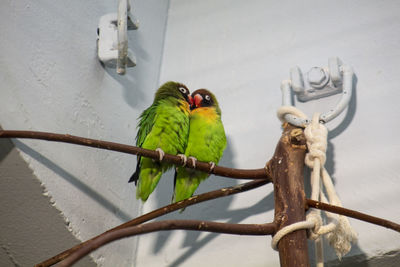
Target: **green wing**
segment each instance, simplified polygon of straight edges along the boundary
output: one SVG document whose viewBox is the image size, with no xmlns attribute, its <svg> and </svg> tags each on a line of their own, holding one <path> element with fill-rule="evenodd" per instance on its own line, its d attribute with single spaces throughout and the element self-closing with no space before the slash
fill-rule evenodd
<svg viewBox="0 0 400 267">
<path fill-rule="evenodd" d="M 188 144 L 185 153 L 186 156 L 192 156 L 196 158 L 200 161 L 209 162 L 211 161 L 217 164 L 222 156 L 226 146 L 226 138 L 224 128 L 221 120 L 219 116 L 216 120 L 212 120 L 206 119 L 197 113 L 196 115 L 192 116 L 190 120 L 190 127 Z M 183 167 L 179 167 L 175 176 L 175 186 L 174 201 L 177 202 L 187 198 L 191 197 L 201 182 L 209 176 L 210 174 Z"/>
<path fill-rule="evenodd" d="M 146 137 L 150 132 L 154 124 L 154 121 L 156 116 L 157 104 L 153 103 L 150 107 L 143 111 L 139 118 L 139 122 L 137 126 L 138 130 L 136 137 L 136 146 L 141 148 L 143 144 Z M 141 167 L 141 156 L 137 156 L 137 162 L 136 169 L 132 176 L 130 178 L 128 182 L 129 183 L 134 181 L 136 186 L 139 178 L 139 175 Z"/>
<path fill-rule="evenodd" d="M 146 137 L 150 132 L 154 124 L 154 120 L 156 116 L 157 104 L 153 104 L 148 108 L 144 111 L 142 113 L 140 116 L 140 120 L 138 124 L 139 129 L 137 133 L 136 140 L 136 146 L 141 147 Z"/>
<path fill-rule="evenodd" d="M 140 124 L 140 130 L 138 133 L 137 142 L 141 142 L 140 146 L 144 148 L 154 150 L 157 148 L 161 148 L 165 153 L 172 154 L 182 153 L 186 149 L 189 127 L 189 122 L 188 111 L 180 109 L 177 105 L 166 100 L 167 101 L 160 101 L 153 111 L 147 114 L 147 110 L 144 112 Z M 138 164 L 137 177 L 138 182 L 137 197 L 145 201 L 154 190 L 159 181 L 163 172 L 169 169 L 173 165 L 156 161 L 149 158 L 141 157 Z M 149 124 L 148 119 L 154 122 Z"/>
</svg>

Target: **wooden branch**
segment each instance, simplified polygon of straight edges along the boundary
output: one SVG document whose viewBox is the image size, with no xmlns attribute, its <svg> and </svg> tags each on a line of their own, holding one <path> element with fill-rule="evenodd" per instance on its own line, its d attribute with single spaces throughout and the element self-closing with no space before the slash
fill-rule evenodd
<svg viewBox="0 0 400 267">
<path fill-rule="evenodd" d="M 101 236 L 114 231 L 137 225 L 161 216 L 174 211 L 199 203 L 209 200 L 214 199 L 247 191 L 261 186 L 269 183 L 269 181 L 260 179 L 245 183 L 220 189 L 194 196 L 188 199 L 175 203 L 171 204 L 155 210 L 151 212 L 138 217 L 134 219 L 109 230 L 106 232 L 89 240 L 75 246 L 59 254 L 40 263 L 35 265 L 35 267 L 47 267 L 55 264 L 64 259 L 77 250 L 89 242 L 91 242 L 101 237 Z"/>
<path fill-rule="evenodd" d="M 288 225 L 305 220 L 305 199 L 303 171 L 306 148 L 306 141 L 302 130 L 285 123 L 282 136 L 277 146 L 273 158 L 267 165 L 267 171 L 272 178 L 273 176 L 275 205 L 275 221 L 279 230 Z M 307 239 L 306 230 L 298 230 L 283 237 L 278 244 L 281 267 L 302 266 L 309 266 Z"/>
<path fill-rule="evenodd" d="M 95 237 L 35 266 L 50 266 L 65 258 L 89 243 L 90 249 L 96 249 L 91 244 L 107 243 L 117 239 L 123 238 L 125 234 L 130 235 L 140 234 L 144 225 L 133 227 L 134 226 L 176 210 L 210 199 L 246 191 L 270 182 L 274 176 L 275 212 L 275 223 L 260 225 L 267 227 L 270 234 L 275 233 L 269 227 L 280 229 L 285 226 L 305 219 L 304 208 L 312 207 L 343 215 L 392 229 L 400 233 L 400 225 L 390 221 L 352 210 L 323 203 L 305 198 L 302 172 L 305 152 L 306 151 L 305 140 L 301 130 L 285 123 L 284 131 L 276 149 L 273 159 L 268 163 L 266 168 L 250 170 L 236 169 L 216 166 L 212 173 L 218 175 L 231 178 L 246 179 L 260 179 L 248 183 L 228 188 L 217 190 L 193 197 L 183 201 L 169 205 L 139 217 L 112 229 L 99 236 Z M 63 142 L 122 152 L 157 159 L 159 155 L 154 151 L 132 146 L 69 135 L 42 132 L 24 131 L 10 131 L 0 130 L 0 138 L 27 138 Z M 307 247 L 304 229 L 287 235 L 278 244 L 281 262 L 281 266 L 308 266 Z M 218 226 L 213 228 L 216 223 L 210 222 L 192 221 L 187 225 L 183 222 L 171 220 L 166 222 L 165 226 L 159 226 L 152 224 L 146 224 L 144 233 L 166 229 L 155 229 L 159 227 L 168 227 L 172 229 L 183 229 L 194 230 L 196 223 L 206 223 L 208 228 L 204 231 L 212 231 L 217 228 L 226 231 L 231 226 Z M 181 159 L 175 155 L 166 154 L 163 161 L 169 162 L 178 165 L 182 165 Z M 205 162 L 197 162 L 195 169 L 202 171 L 209 172 L 211 165 Z M 241 234 L 252 230 L 245 225 L 240 225 L 237 232 L 231 234 Z M 194 168 L 192 162 L 188 162 L 187 167 Z"/>
<path fill-rule="evenodd" d="M 67 134 L 60 134 L 44 132 L 7 130 L 0 130 L 0 138 L 23 138 L 36 139 L 61 142 L 74 144 L 92 147 L 109 150 L 130 154 L 138 155 L 155 159 L 159 158 L 158 152 L 133 146 L 110 142 L 80 137 Z M 219 166 L 215 166 L 212 172 L 210 172 L 211 164 L 204 162 L 197 161 L 195 168 L 192 161 L 188 161 L 185 167 L 187 167 L 217 175 L 229 178 L 244 179 L 268 179 L 265 168 L 251 170 L 241 169 L 236 169 Z M 183 165 L 181 158 L 177 156 L 169 154 L 165 154 L 163 161 L 175 164 L 176 165 Z"/>
<path fill-rule="evenodd" d="M 367 214 L 352 210 L 337 206 L 332 205 L 325 203 L 309 199 L 307 199 L 306 206 L 307 204 L 306 208 L 311 207 L 342 215 L 360 220 L 367 222 L 385 227 L 396 231 L 400 233 L 400 224 L 395 223 L 391 221 L 372 216 Z"/>
<path fill-rule="evenodd" d="M 96 249 L 106 244 L 116 240 L 136 235 L 165 230 L 173 230 L 177 229 L 219 233 L 242 235 L 270 235 L 276 232 L 276 223 L 258 224 L 234 224 L 192 220 L 166 220 L 162 221 L 144 224 L 121 229 L 107 233 L 99 238 L 91 241 L 86 244 L 63 261 L 59 263 L 60 267 L 70 266 L 83 257 Z"/>
</svg>

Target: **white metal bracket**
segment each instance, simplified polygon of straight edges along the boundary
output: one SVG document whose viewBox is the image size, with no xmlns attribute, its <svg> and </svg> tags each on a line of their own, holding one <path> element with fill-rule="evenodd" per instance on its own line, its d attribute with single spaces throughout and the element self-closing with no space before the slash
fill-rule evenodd
<svg viewBox="0 0 400 267">
<path fill-rule="evenodd" d="M 128 0 L 119 0 L 118 13 L 112 13 L 104 15 L 100 18 L 99 25 L 97 30 L 98 36 L 97 42 L 98 54 L 99 59 L 108 67 L 116 67 L 117 73 L 123 75 L 125 72 L 126 67 L 132 67 L 136 66 L 136 60 L 134 54 L 128 47 L 127 30 L 137 30 L 139 25 L 138 22 L 133 16 L 130 11 L 130 6 Z"/>
<path fill-rule="evenodd" d="M 333 57 L 328 59 L 328 67 L 313 67 L 305 76 L 307 77 L 306 81 L 299 67 L 295 67 L 290 70 L 290 75 L 291 79 L 281 82 L 281 88 L 283 97 L 282 100 L 284 106 L 292 106 L 292 99 L 291 95 L 293 90 L 298 100 L 304 102 L 311 100 L 329 96 L 340 93 L 342 93 L 342 97 L 335 107 L 327 112 L 322 114 L 320 118 L 322 122 L 326 123 L 338 116 L 348 105 L 352 94 L 354 72 L 350 66 L 344 65 L 338 57 Z M 302 119 L 287 113 L 285 116 L 286 121 L 297 126 L 303 126 L 309 123 L 309 119 Z"/>
</svg>

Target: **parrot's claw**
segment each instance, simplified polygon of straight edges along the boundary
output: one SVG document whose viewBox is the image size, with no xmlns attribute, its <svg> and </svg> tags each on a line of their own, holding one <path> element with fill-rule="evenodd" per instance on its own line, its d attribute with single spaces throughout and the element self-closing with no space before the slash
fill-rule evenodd
<svg viewBox="0 0 400 267">
<path fill-rule="evenodd" d="M 193 167 L 194 168 L 196 168 L 196 164 L 197 160 L 195 157 L 190 156 L 190 157 L 187 158 L 192 161 Z"/>
<path fill-rule="evenodd" d="M 163 159 L 165 155 L 165 152 L 160 148 L 156 148 L 155 151 L 157 151 L 159 155 L 159 161 L 161 162 Z"/>
<path fill-rule="evenodd" d="M 215 163 L 211 161 L 210 163 L 209 161 L 210 166 L 209 173 L 212 173 L 216 165 Z"/>
<path fill-rule="evenodd" d="M 187 163 L 187 159 L 188 160 L 186 156 L 187 155 L 181 154 L 176 155 L 180 158 L 183 164 L 182 167 L 185 167 Z"/>
</svg>

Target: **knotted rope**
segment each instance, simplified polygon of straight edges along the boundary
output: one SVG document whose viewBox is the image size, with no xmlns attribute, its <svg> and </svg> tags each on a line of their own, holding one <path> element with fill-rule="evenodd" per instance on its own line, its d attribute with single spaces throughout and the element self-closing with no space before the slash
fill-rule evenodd
<svg viewBox="0 0 400 267">
<path fill-rule="evenodd" d="M 308 238 L 315 240 L 316 250 L 316 257 L 317 267 L 322 267 L 324 262 L 323 258 L 322 235 L 326 234 L 329 243 L 334 249 L 339 259 L 350 251 L 351 247 L 351 243 L 355 243 L 357 239 L 357 235 L 351 226 L 347 218 L 342 215 L 338 215 L 328 212 L 324 212 L 328 223 L 324 225 L 322 220 L 321 211 L 317 209 L 311 209 L 306 216 L 306 221 L 294 223 L 283 228 L 278 231 L 273 238 L 271 245 L 276 251 L 279 240 L 285 235 L 291 232 L 301 229 L 308 229 Z M 304 134 L 306 136 L 308 151 L 305 158 L 305 164 L 312 170 L 311 175 L 311 184 L 312 190 L 311 195 L 311 199 L 342 207 L 342 203 L 337 195 L 333 184 L 331 178 L 325 168 L 328 131 L 324 124 L 320 123 L 320 113 L 315 113 L 309 125 L 305 126 Z M 305 114 L 293 106 L 282 106 L 278 111 L 278 117 L 283 123 L 286 114 L 291 114 L 303 119 L 307 118 Z M 328 199 L 323 190 L 324 186 Z"/>
</svg>

